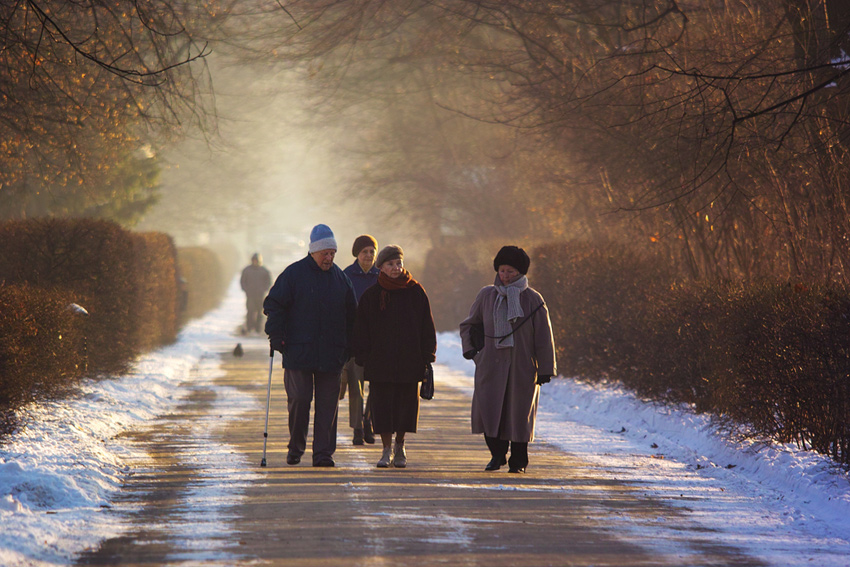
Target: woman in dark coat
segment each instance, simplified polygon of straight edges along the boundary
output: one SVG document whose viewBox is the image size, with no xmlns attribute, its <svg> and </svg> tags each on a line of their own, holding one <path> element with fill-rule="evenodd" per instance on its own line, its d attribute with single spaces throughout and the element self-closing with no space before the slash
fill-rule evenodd
<svg viewBox="0 0 850 567">
<path fill-rule="evenodd" d="M 374 432 L 380 434 L 383 446 L 382 456 L 376 465 L 381 468 L 392 466 L 405 468 L 407 460 L 404 445 L 405 433 L 416 433 L 419 409 L 418 383 L 423 380 L 427 367 L 435 360 L 436 344 L 436 333 L 429 301 L 424 289 L 403 267 L 403 251 L 399 246 L 391 245 L 382 249 L 378 255 L 376 264 L 380 272 L 377 283 L 364 292 L 358 305 L 355 328 L 354 351 L 356 363 L 364 367 L 364 379 L 370 382 L 370 399 L 372 406 L 372 423 Z M 394 450 L 392 446 L 393 432 L 396 436 Z"/>
<path fill-rule="evenodd" d="M 547 307 L 541 295 L 529 286 L 526 275 L 531 261 L 523 249 L 514 246 L 504 246 L 496 256 L 493 263 L 497 274 L 494 284 L 481 289 L 470 310 L 470 315 L 459 325 L 465 359 L 474 359 L 476 365 L 472 406 L 472 433 L 483 433 L 492 457 L 485 470 L 497 470 L 507 462 L 511 473 L 524 473 L 528 463 L 527 444 L 533 440 L 540 385 L 546 383 L 557 373 L 552 330 Z M 473 340 L 473 329 L 483 327 L 484 349 Z M 505 458 L 510 447 L 510 462 Z"/>
</svg>

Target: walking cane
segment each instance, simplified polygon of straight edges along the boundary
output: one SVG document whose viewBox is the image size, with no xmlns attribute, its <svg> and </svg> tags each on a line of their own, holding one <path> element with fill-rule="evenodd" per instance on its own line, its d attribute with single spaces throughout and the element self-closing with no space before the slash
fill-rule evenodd
<svg viewBox="0 0 850 567">
<path fill-rule="evenodd" d="M 266 467 L 266 451 L 268 435 L 269 412 L 270 406 L 270 397 L 272 376 L 274 359 L 274 349 L 270 347 L 269 377 L 268 379 L 267 402 L 267 407 L 266 411 L 264 435 L 263 452 L 263 456 L 260 465 L 262 467 Z"/>
</svg>

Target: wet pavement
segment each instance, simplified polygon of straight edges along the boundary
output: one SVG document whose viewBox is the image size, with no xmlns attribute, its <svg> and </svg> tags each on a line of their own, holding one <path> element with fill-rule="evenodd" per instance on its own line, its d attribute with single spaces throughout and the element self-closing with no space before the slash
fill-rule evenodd
<svg viewBox="0 0 850 567">
<path fill-rule="evenodd" d="M 436 399 L 422 402 L 419 431 L 406 439 L 408 466 L 404 469 L 376 469 L 381 444 L 353 447 L 347 421 L 347 402 L 340 404 L 340 431 L 335 468 L 310 467 L 309 448 L 300 465 L 286 466 L 285 396 L 279 362 L 275 363 L 266 467 L 261 468 L 269 353 L 261 340 L 247 345 L 242 359 L 223 354 L 225 375 L 215 380 L 218 388 L 196 388 L 173 415 L 160 418 L 151 428 L 132 437 L 150 456 L 137 464 L 111 514 L 128 525 L 123 534 L 80 556 L 77 565 L 212 565 L 381 566 L 385 565 L 540 566 L 761 565 L 742 550 L 716 544 L 710 532 L 694 529 L 686 508 L 674 508 L 641 495 L 640 487 L 611 480 L 611 476 L 542 442 L 531 443 L 528 473 L 484 472 L 489 455 L 482 437 L 469 434 L 469 399 L 465 393 L 440 384 L 440 366 L 436 370 Z M 220 454 L 209 454 L 208 445 L 196 442 L 202 435 L 223 446 Z M 652 529 L 662 521 L 664 530 Z"/>
</svg>

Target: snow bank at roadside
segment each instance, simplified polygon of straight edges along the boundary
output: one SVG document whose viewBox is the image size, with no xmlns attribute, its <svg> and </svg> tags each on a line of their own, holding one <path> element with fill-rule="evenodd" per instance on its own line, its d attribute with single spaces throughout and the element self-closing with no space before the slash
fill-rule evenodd
<svg viewBox="0 0 850 567">
<path fill-rule="evenodd" d="M 685 510 L 694 528 L 711 534 L 711 541 L 740 548 L 773 565 L 791 567 L 807 565 L 850 566 L 850 478 L 827 457 L 789 445 L 767 446 L 730 440 L 707 416 L 696 414 L 687 407 L 673 407 L 644 402 L 619 386 L 590 384 L 559 378 L 542 387 L 537 428 L 537 441 L 549 443 L 596 467 L 597 472 L 640 487 L 635 496 L 659 499 L 673 508 Z M 452 384 L 472 394 L 474 364 L 462 358 L 459 337 L 449 332 L 439 335 L 438 362 L 450 368 Z M 631 533 L 638 544 L 687 544 L 687 538 L 665 529 L 663 519 L 648 522 L 636 517 L 606 518 L 624 533 Z M 534 443 L 529 448 L 533 458 Z"/>
<path fill-rule="evenodd" d="M 133 444 L 120 434 L 142 428 L 157 416 L 170 412 L 188 392 L 185 383 L 202 380 L 210 382 L 215 378 L 219 364 L 218 357 L 212 354 L 222 337 L 229 337 L 243 310 L 237 283 L 221 307 L 201 319 L 187 324 L 175 344 L 141 357 L 128 375 L 114 379 L 84 381 L 77 394 L 66 399 L 27 407 L 25 425 L 0 447 L 0 561 L 2 565 L 68 565 L 75 554 L 98 545 L 102 540 L 121 534 L 126 528 L 114 515 L 105 513 L 130 470 L 125 463 L 139 456 Z"/>
</svg>

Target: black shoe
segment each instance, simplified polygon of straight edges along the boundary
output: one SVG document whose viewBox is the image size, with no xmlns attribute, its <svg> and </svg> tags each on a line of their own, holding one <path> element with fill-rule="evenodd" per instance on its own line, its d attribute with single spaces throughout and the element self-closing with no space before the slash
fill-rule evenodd
<svg viewBox="0 0 850 567">
<path fill-rule="evenodd" d="M 301 457 L 297 455 L 289 453 L 286 458 L 286 463 L 289 465 L 296 465 L 300 463 Z"/>
<path fill-rule="evenodd" d="M 495 471 L 500 469 L 503 464 L 504 466 L 507 462 L 506 458 L 503 455 L 501 458 L 493 457 L 485 467 L 485 471 Z"/>
<path fill-rule="evenodd" d="M 335 462 L 330 458 L 325 458 L 318 461 L 313 464 L 314 467 L 333 467 L 335 466 Z"/>
<path fill-rule="evenodd" d="M 364 425 L 363 432 L 363 440 L 368 444 L 375 444 L 375 436 L 370 422 L 367 421 Z"/>
<path fill-rule="evenodd" d="M 509 473 L 519 473 L 517 474 L 525 473 L 526 471 L 525 467 L 517 467 L 511 466 L 509 469 Z"/>
<path fill-rule="evenodd" d="M 354 429 L 353 436 L 353 445 L 359 446 L 364 445 L 364 431 L 361 429 Z"/>
</svg>

